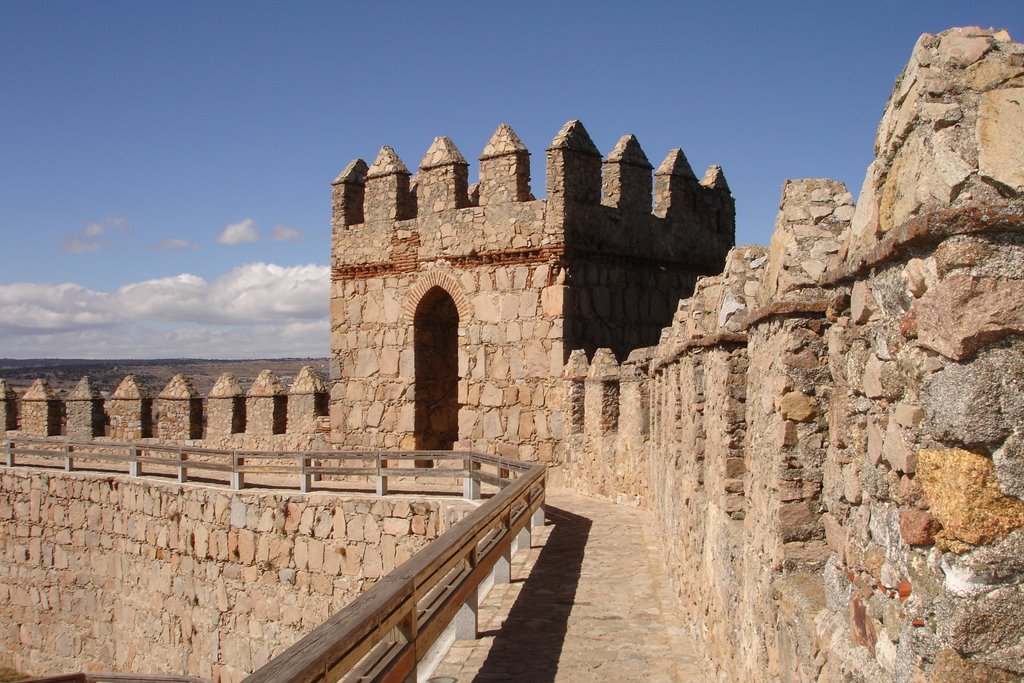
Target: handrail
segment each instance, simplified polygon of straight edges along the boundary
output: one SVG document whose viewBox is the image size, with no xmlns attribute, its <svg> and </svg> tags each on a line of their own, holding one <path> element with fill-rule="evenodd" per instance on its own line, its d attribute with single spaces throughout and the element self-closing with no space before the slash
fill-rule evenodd
<svg viewBox="0 0 1024 683">
<path fill-rule="evenodd" d="M 406 681 L 459 610 L 510 547 L 515 536 L 531 523 L 532 514 L 544 504 L 546 467 L 534 464 L 522 475 L 344 608 L 247 678 L 243 683 L 309 683 L 342 679 Z M 512 467 L 525 464 L 502 459 L 501 466 Z"/>
<path fill-rule="evenodd" d="M 281 451 L 233 450 L 145 442 L 77 441 L 49 438 L 14 437 L 5 439 L 5 463 L 7 467 L 19 466 L 19 458 L 30 457 L 63 465 L 65 471 L 93 471 L 109 473 L 110 469 L 91 467 L 86 461 L 126 465 L 128 476 L 141 477 L 146 467 L 154 474 L 152 467 L 172 468 L 181 484 L 193 479 L 196 473 L 223 478 L 233 491 L 245 488 L 247 475 L 277 475 L 286 477 L 285 483 L 274 482 L 275 488 L 296 488 L 304 493 L 312 491 L 325 476 L 376 478 L 377 494 L 387 494 L 389 477 L 461 478 L 467 481 L 466 498 L 479 498 L 479 483 L 501 487 L 512 481 L 511 473 L 521 474 L 529 468 L 526 464 L 482 453 L 430 450 L 382 452 L 376 450 L 354 451 L 333 450 Z M 422 460 L 457 463 L 463 466 L 434 468 L 395 466 Z M 483 465 L 491 468 L 493 472 L 482 470 Z"/>
</svg>

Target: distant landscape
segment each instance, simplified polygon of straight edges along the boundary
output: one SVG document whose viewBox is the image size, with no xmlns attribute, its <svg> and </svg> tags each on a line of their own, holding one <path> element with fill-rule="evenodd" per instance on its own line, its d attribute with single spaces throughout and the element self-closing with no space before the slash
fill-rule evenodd
<svg viewBox="0 0 1024 683">
<path fill-rule="evenodd" d="M 326 358 L 288 358 L 244 360 L 190 359 L 7 359 L 0 359 L 0 377 L 21 393 L 39 378 L 46 380 L 53 388 L 65 394 L 71 391 L 83 376 L 87 375 L 93 380 L 93 385 L 106 395 L 112 392 L 128 373 L 134 373 L 144 387 L 155 396 L 176 373 L 183 373 L 191 378 L 198 392 L 205 397 L 221 373 L 230 372 L 237 377 L 243 389 L 247 389 L 261 369 L 270 369 L 287 388 L 302 366 L 311 364 L 326 381 L 328 377 L 328 362 Z"/>
</svg>

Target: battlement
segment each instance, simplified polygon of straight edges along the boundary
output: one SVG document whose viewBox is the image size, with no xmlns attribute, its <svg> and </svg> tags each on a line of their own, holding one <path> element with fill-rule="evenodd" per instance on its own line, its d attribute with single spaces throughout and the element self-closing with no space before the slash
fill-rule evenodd
<svg viewBox="0 0 1024 683">
<path fill-rule="evenodd" d="M 415 263 L 436 258 L 548 245 L 585 247 L 635 257 L 653 257 L 705 266 L 708 273 L 717 270 L 734 239 L 734 203 L 720 167 L 711 166 L 699 182 L 680 149 L 670 150 L 656 173 L 635 135 L 624 135 L 604 159 L 580 121 L 572 119 L 559 130 L 546 150 L 546 200 L 536 202 L 530 186 L 530 152 L 509 125 L 501 124 L 481 151 L 478 183 L 469 186 L 469 163 L 449 137 L 437 137 L 429 146 L 414 176 L 392 148 L 384 145 L 371 165 L 360 159 L 350 162 L 333 183 L 334 265 L 347 273 L 379 271 L 384 267 L 414 269 Z"/>
<path fill-rule="evenodd" d="M 285 434 L 307 440 L 327 431 L 328 393 L 324 381 L 311 366 L 304 366 L 287 390 L 270 370 L 262 370 L 246 392 L 232 373 L 223 373 L 204 399 L 196 390 L 190 378 L 178 373 L 155 395 L 132 374 L 127 375 L 106 399 L 87 375 L 64 397 L 44 380 L 37 380 L 20 396 L 0 379 L 0 416 L 8 434 L 38 437 L 63 436 L 79 440 L 107 437 L 117 440 L 134 440 L 154 438 L 166 443 L 181 443 L 205 438 L 239 442 L 235 446 L 248 447 L 245 441 Z"/>
</svg>

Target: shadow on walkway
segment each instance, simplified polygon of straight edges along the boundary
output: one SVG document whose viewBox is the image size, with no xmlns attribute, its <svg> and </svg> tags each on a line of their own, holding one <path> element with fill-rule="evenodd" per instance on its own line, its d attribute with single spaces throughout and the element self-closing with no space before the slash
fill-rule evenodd
<svg viewBox="0 0 1024 683">
<path fill-rule="evenodd" d="M 568 626 L 568 620 L 575 601 L 586 546 L 592 525 L 591 519 L 548 505 L 545 515 L 554 526 L 503 625 L 499 630 L 481 633 L 482 636 L 495 636 L 487 657 L 474 681 L 529 681 L 533 683 L 550 683 L 554 681 Z"/>
</svg>

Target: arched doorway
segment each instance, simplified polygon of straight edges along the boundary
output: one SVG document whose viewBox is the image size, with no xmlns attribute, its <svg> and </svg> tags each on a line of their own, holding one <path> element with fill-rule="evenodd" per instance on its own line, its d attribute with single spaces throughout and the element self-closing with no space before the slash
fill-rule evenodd
<svg viewBox="0 0 1024 683">
<path fill-rule="evenodd" d="M 422 450 L 451 450 L 458 439 L 458 332 L 459 314 L 454 300 L 443 288 L 436 286 L 426 292 L 417 305 L 414 316 L 415 404 L 415 448 Z"/>
</svg>

